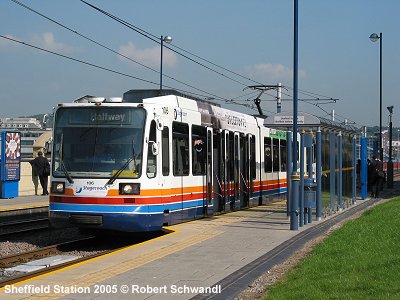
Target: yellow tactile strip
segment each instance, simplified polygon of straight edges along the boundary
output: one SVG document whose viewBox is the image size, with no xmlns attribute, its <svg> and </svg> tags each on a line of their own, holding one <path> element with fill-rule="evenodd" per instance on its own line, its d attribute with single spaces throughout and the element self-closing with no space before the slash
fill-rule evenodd
<svg viewBox="0 0 400 300">
<path fill-rule="evenodd" d="M 69 267 L 19 283 L 18 286 L 28 284 L 38 286 L 43 285 L 47 286 L 53 282 L 65 287 L 76 286 L 83 286 L 88 287 L 149 263 L 156 260 L 191 246 L 212 238 L 224 232 L 215 228 L 241 220 L 245 217 L 233 217 L 231 218 L 217 218 L 204 222 L 204 220 L 199 220 L 170 227 L 169 229 L 174 231 L 173 233 L 153 240 L 129 247 L 125 249 L 76 265 Z M 67 295 L 69 293 L 55 293 L 51 292 L 44 294 L 31 294 L 29 299 L 56 299 Z M 0 290 L 0 297 L 4 292 L 4 288 Z M 84 268 L 84 271 L 79 272 L 80 267 Z M 79 277 L 79 273 L 84 274 Z"/>
<path fill-rule="evenodd" d="M 217 228 L 236 222 L 239 222 L 249 218 L 257 218 L 267 212 L 257 212 L 249 210 L 236 211 L 231 213 L 172 226 L 168 228 L 173 233 L 136 245 L 123 249 L 101 257 L 97 258 L 44 275 L 19 283 L 15 286 L 31 285 L 38 286 L 51 286 L 55 284 L 65 287 L 71 287 L 75 286 L 84 287 L 88 287 L 119 275 L 171 254 L 219 235 L 225 232 Z M 51 291 L 48 293 L 26 294 L 13 295 L 12 299 L 24 299 L 29 296 L 29 299 L 57 299 L 65 296 L 69 294 L 68 292 L 62 293 L 58 292 L 56 293 Z M 4 287 L 0 291 L 0 298 L 4 293 Z"/>
<path fill-rule="evenodd" d="M 11 211 L 29 209 L 43 207 L 48 207 L 48 202 L 36 202 L 38 203 L 33 203 L 29 205 L 23 204 L 17 204 L 0 207 L 0 212 L 4 212 Z"/>
</svg>

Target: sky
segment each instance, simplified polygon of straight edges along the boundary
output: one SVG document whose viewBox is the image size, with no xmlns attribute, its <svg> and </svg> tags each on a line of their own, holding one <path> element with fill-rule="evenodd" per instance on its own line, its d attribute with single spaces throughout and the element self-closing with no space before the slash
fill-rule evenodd
<svg viewBox="0 0 400 300">
<path fill-rule="evenodd" d="M 253 102 L 259 93 L 247 86 L 283 84 L 282 111 L 291 112 L 293 107 L 293 0 L 201 0 L 134 0 L 85 0 L 91 4 L 134 26 L 147 32 L 147 37 L 125 26 L 79 0 L 17 0 L 40 15 L 10 0 L 1 0 L 0 8 L 0 117 L 17 117 L 51 112 L 58 103 L 70 102 L 84 95 L 104 97 L 121 97 L 124 92 L 133 89 L 158 89 L 160 81 L 160 37 L 169 35 L 173 39 L 171 45 L 165 44 L 179 53 L 163 48 L 163 88 L 173 88 L 207 98 L 224 107 L 248 113 L 256 113 Z M 299 111 L 305 111 L 321 117 L 330 118 L 334 109 L 335 121 L 353 123 L 357 127 L 379 125 L 379 74 L 380 41 L 373 43 L 368 37 L 373 33 L 382 34 L 382 127 L 389 125 L 387 106 L 394 105 L 393 126 L 400 127 L 400 103 L 398 93 L 400 62 L 399 56 L 400 50 L 400 0 L 299 0 L 299 56 L 298 65 Z M 276 90 L 269 90 L 260 97 L 263 112 L 268 115 L 276 113 Z M 27 44 L 52 52 L 47 52 L 25 45 Z"/>
</svg>

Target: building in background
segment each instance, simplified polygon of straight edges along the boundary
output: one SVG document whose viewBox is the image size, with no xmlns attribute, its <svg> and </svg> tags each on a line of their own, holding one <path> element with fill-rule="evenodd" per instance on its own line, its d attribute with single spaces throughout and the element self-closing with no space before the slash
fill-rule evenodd
<svg viewBox="0 0 400 300">
<path fill-rule="evenodd" d="M 40 121 L 35 118 L 27 118 L 20 117 L 16 118 L 0 118 L 0 130 L 18 130 L 21 134 L 21 158 L 24 159 L 33 157 L 33 146 L 36 141 L 41 135 L 47 131 L 46 127 L 45 118 L 42 119 L 45 121 Z"/>
</svg>

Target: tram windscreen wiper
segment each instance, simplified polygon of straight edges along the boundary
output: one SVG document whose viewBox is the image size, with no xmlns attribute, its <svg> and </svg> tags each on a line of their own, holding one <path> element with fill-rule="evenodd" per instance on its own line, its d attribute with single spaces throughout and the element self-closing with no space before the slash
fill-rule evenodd
<svg viewBox="0 0 400 300">
<path fill-rule="evenodd" d="M 63 143 L 63 133 L 61 136 L 61 143 L 60 148 L 58 154 L 58 158 L 60 162 L 61 168 L 65 175 L 69 183 L 74 183 L 73 179 L 72 178 L 68 172 L 63 161 L 62 155 Z"/>
<path fill-rule="evenodd" d="M 133 144 L 133 139 L 132 142 L 132 155 L 122 167 L 107 181 L 106 185 L 109 185 L 114 183 L 114 182 L 132 161 L 134 162 L 134 170 L 136 170 L 136 156 Z"/>
</svg>

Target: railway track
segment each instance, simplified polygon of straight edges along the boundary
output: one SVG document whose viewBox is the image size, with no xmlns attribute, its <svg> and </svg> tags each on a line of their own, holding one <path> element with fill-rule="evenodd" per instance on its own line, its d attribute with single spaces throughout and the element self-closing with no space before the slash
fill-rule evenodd
<svg viewBox="0 0 400 300">
<path fill-rule="evenodd" d="M 41 218 L 25 219 L 21 219 L 21 220 L 1 222 L 0 225 L 0 238 L 2 238 L 6 236 L 20 233 L 24 233 L 32 231 L 44 229 L 48 229 L 49 228 L 49 224 L 48 217 L 39 217 Z"/>
<path fill-rule="evenodd" d="M 37 259 L 47 257 L 51 257 L 64 252 L 59 249 L 74 249 L 82 247 L 89 244 L 95 240 L 95 237 L 87 237 L 85 238 L 58 244 L 27 252 L 8 256 L 0 259 L 0 268 L 6 268 Z M 76 259 L 66 262 L 48 266 L 36 271 L 23 273 L 4 279 L 0 281 L 0 288 L 9 285 L 40 275 L 48 273 L 53 271 L 59 269 L 99 256 L 115 251 L 116 249 L 102 251 L 83 257 L 79 257 Z"/>
<path fill-rule="evenodd" d="M 0 288 L 23 281 L 36 276 L 45 274 L 60 269 L 97 257 L 108 254 L 132 245 L 167 233 L 168 232 L 161 232 L 156 235 L 142 235 L 124 238 L 115 238 L 112 241 L 112 245 L 110 245 L 110 239 L 105 239 L 102 237 L 91 236 L 57 244 L 24 253 L 16 254 L 0 258 L 0 268 L 7 268 L 22 264 L 30 261 L 48 257 L 54 257 L 61 254 L 67 254 L 72 251 L 89 251 L 94 253 L 78 257 L 75 259 L 57 264 L 52 265 L 48 265 L 39 270 L 13 275 L 4 279 L 0 280 Z"/>
<path fill-rule="evenodd" d="M 29 231 L 47 228 L 49 227 L 48 222 L 48 206 L 42 206 L 44 207 L 39 207 L 20 209 L 10 210 L 4 211 L 0 211 L 0 238 L 9 234 L 27 232 Z"/>
</svg>

